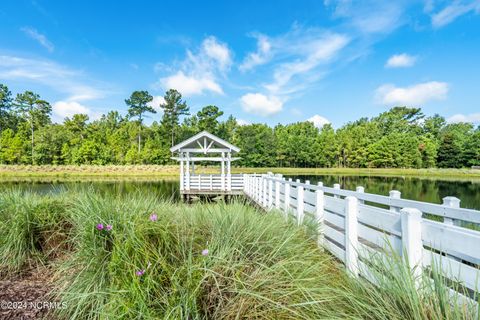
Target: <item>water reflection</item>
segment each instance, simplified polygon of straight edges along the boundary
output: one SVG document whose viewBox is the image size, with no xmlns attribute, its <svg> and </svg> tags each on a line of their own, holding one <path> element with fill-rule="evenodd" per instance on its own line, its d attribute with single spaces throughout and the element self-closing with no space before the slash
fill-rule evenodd
<svg viewBox="0 0 480 320">
<path fill-rule="evenodd" d="M 285 176 L 295 179 L 310 180 L 313 185 L 321 181 L 327 186 L 331 186 L 335 183 L 339 183 L 342 188 L 353 190 L 358 186 L 363 186 L 366 192 L 387 195 L 390 190 L 399 190 L 402 194 L 402 198 L 437 203 L 442 203 L 442 198 L 448 196 L 454 196 L 461 199 L 461 207 L 480 210 L 480 180 L 472 181 L 433 180 L 422 178 L 404 177 L 387 177 L 328 175 L 298 175 L 296 176 Z M 92 190 L 92 192 L 121 194 L 126 194 L 137 191 L 153 193 L 162 198 L 179 200 L 179 185 L 178 180 L 154 180 L 136 179 L 88 180 L 84 179 L 70 180 L 61 180 L 29 179 L 31 180 L 5 181 L 0 181 L 0 188 L 4 189 L 13 187 L 27 189 L 40 193 L 55 192 L 65 189 L 79 188 Z"/>
</svg>

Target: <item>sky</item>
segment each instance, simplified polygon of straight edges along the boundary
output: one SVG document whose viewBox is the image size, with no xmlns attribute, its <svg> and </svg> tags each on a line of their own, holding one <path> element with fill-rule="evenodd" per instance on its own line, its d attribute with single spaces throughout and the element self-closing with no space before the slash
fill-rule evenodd
<svg viewBox="0 0 480 320">
<path fill-rule="evenodd" d="M 174 88 L 180 91 L 193 113 L 208 105 L 216 105 L 228 115 L 233 114 L 241 124 L 262 122 L 271 125 L 309 120 L 319 127 L 329 122 L 336 128 L 362 117 L 371 117 L 398 105 L 422 108 L 426 115 L 440 114 L 450 122 L 480 122 L 480 0 L 446 1 L 425 0 L 421 1 L 273 0 L 212 1 L 89 1 L 3 0 L 0 4 L 0 83 L 6 84 L 14 94 L 28 90 L 38 93 L 53 105 L 52 119 L 58 122 L 77 113 L 87 113 L 92 120 L 111 110 L 126 114 L 127 107 L 124 101 L 134 90 L 148 90 L 154 97 L 152 104 L 160 112 L 150 116 L 149 121 L 160 120 L 162 111 L 158 107 L 166 90 Z"/>
</svg>

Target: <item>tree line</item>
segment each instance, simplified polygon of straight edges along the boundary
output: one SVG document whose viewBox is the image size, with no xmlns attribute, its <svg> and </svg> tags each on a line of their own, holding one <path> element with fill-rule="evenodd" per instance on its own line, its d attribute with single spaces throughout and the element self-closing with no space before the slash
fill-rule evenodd
<svg viewBox="0 0 480 320">
<path fill-rule="evenodd" d="M 205 129 L 241 148 L 237 165 L 256 167 L 318 167 L 387 168 L 460 168 L 480 165 L 480 126 L 476 128 L 471 123 L 447 123 L 441 115 L 425 116 L 420 108 L 395 107 L 372 118 L 364 118 L 348 123 L 336 130 L 329 123 L 320 128 L 307 121 L 271 127 L 261 123 L 242 125 L 231 115 L 224 120 L 220 120 L 224 113 L 216 106 L 210 105 L 191 115 L 188 104 L 177 90 L 171 89 L 164 94 L 165 102 L 157 106 L 163 110 L 161 117 L 155 118 L 156 109 L 151 104 L 153 97 L 146 91 L 135 91 L 124 101 L 129 110 L 125 116 L 113 110 L 91 122 L 87 114 L 78 114 L 65 118 L 63 123 L 53 123 L 51 119 L 52 106 L 35 92 L 27 91 L 13 96 L 6 85 L 0 83 L 0 164 L 78 164 L 171 164 L 169 147 Z M 145 125 L 144 118 L 151 115 L 155 119 L 151 125 Z"/>
</svg>

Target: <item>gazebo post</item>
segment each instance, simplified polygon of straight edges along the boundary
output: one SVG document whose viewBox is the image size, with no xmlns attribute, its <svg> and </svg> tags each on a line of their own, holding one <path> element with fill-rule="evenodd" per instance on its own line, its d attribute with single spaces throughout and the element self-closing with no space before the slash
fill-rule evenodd
<svg viewBox="0 0 480 320">
<path fill-rule="evenodd" d="M 222 161 L 221 159 L 221 190 L 225 190 L 225 158 L 225 154 L 223 151 L 221 154 Z"/>
<path fill-rule="evenodd" d="M 180 190 L 183 191 L 184 189 L 184 167 L 183 152 L 181 152 L 180 155 Z"/>
<path fill-rule="evenodd" d="M 186 152 L 186 190 L 190 190 L 190 163 L 189 156 L 190 158 L 189 152 Z"/>
<path fill-rule="evenodd" d="M 231 191 L 231 152 L 228 152 L 227 159 L 227 190 L 230 191 Z"/>
</svg>

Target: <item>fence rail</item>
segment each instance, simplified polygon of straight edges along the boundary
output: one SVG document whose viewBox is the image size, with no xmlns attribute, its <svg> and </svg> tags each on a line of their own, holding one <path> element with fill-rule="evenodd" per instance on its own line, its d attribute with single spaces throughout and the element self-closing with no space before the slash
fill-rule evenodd
<svg viewBox="0 0 480 320">
<path fill-rule="evenodd" d="M 266 210 L 276 209 L 284 213 L 285 217 L 293 216 L 300 226 L 306 218 L 313 219 L 318 223 L 318 243 L 345 264 L 350 273 L 374 281 L 365 262 L 372 254 L 388 257 L 387 248 L 406 260 L 413 271 L 417 275 L 435 264 L 452 283 L 460 283 L 460 287 L 452 286 L 452 294 L 455 287 L 461 289 L 460 296 L 464 302 L 477 303 L 472 299 L 477 299 L 480 282 L 480 232 L 466 227 L 480 227 L 480 211 L 460 208 L 460 200 L 453 197 L 444 197 L 442 205 L 402 199 L 400 191 L 392 190 L 388 196 L 365 193 L 363 187 L 357 187 L 356 191 L 344 190 L 337 184 L 332 187 L 323 186 L 322 183 L 315 185 L 306 182 L 287 180 L 280 175 L 244 175 L 244 192 L 248 197 Z"/>
</svg>

